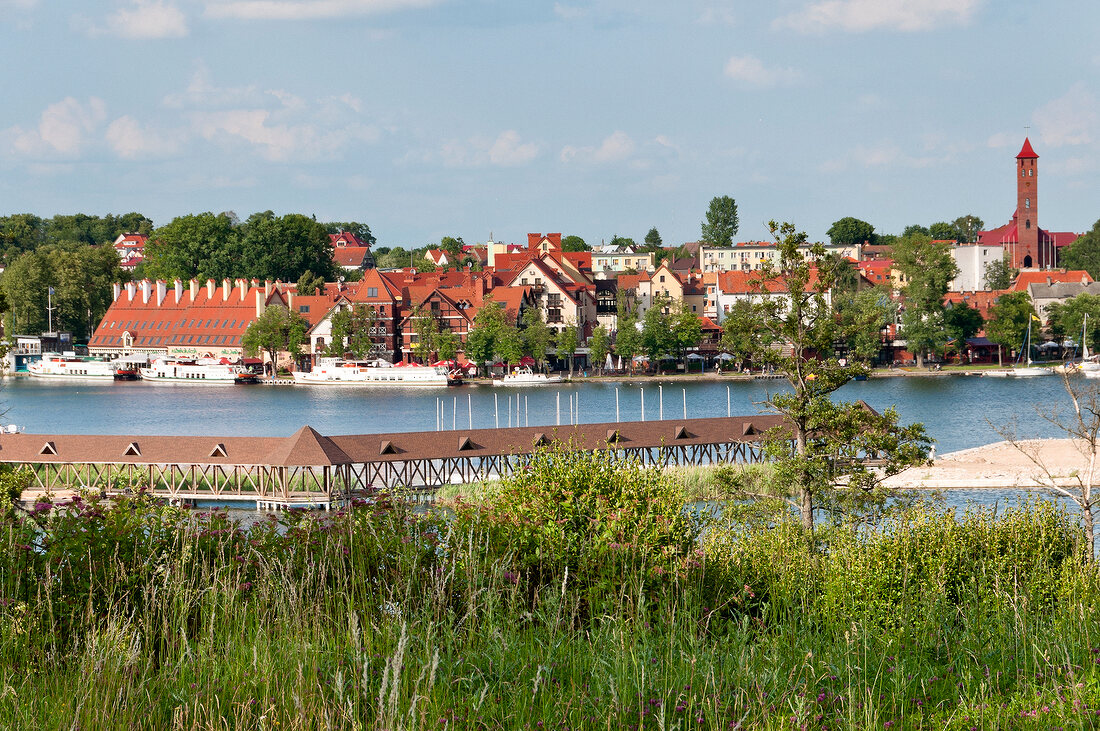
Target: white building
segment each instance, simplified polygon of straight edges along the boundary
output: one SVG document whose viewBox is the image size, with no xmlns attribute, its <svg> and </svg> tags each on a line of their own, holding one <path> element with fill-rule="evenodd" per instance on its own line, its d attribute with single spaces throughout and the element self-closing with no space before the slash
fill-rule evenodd
<svg viewBox="0 0 1100 731">
<path fill-rule="evenodd" d="M 1004 244 L 959 244 L 951 247 L 951 253 L 959 272 L 950 285 L 950 291 L 984 291 L 989 289 L 986 277 L 986 267 L 995 262 L 1002 261 L 1005 255 Z"/>
<path fill-rule="evenodd" d="M 766 263 L 777 264 L 778 252 L 775 242 L 742 242 L 730 247 L 714 247 L 701 244 L 699 248 L 699 264 L 702 272 L 747 271 L 756 271 L 762 269 Z M 862 246 L 858 244 L 850 245 L 822 244 L 826 253 L 833 253 L 855 260 L 861 260 Z M 811 244 L 807 244 L 803 249 L 805 255 L 809 255 Z"/>
</svg>

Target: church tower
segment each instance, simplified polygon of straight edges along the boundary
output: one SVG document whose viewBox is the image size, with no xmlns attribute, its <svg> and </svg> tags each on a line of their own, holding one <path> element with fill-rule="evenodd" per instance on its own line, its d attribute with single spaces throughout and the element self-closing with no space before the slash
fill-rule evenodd
<svg viewBox="0 0 1100 731">
<path fill-rule="evenodd" d="M 1040 248 L 1040 230 L 1038 224 L 1038 193 L 1037 189 L 1038 177 L 1037 162 L 1038 156 L 1032 149 L 1029 139 L 1025 137 L 1022 149 L 1016 157 L 1017 161 L 1016 173 L 1017 177 L 1017 241 L 1013 251 L 1013 259 L 1012 266 L 1018 268 L 1040 268 L 1052 266 L 1054 262 L 1046 260 Z"/>
</svg>

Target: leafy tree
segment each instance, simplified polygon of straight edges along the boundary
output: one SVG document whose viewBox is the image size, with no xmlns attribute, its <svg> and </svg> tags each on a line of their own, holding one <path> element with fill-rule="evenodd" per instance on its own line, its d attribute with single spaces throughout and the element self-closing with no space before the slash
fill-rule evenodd
<svg viewBox="0 0 1100 731">
<path fill-rule="evenodd" d="M 739 367 L 744 368 L 747 363 L 760 348 L 759 338 L 761 333 L 754 327 L 755 323 L 754 319 L 757 313 L 753 303 L 748 300 L 737 300 L 724 315 L 722 323 L 723 331 L 721 338 L 721 346 L 723 350 L 733 356 L 738 363 Z"/>
<path fill-rule="evenodd" d="M 826 233 L 834 245 L 857 245 L 866 242 L 875 243 L 874 225 L 853 217 L 845 217 L 833 223 Z"/>
<path fill-rule="evenodd" d="M 436 351 L 437 344 L 441 330 L 438 322 L 430 313 L 425 311 L 422 305 L 417 305 L 414 309 L 412 315 L 413 332 L 416 336 L 416 341 L 413 347 L 413 354 L 422 361 L 426 363 L 431 360 L 432 353 Z"/>
<path fill-rule="evenodd" d="M 463 251 L 464 243 L 461 237 L 457 237 L 443 236 L 438 247 L 438 248 L 446 253 L 450 262 L 457 264 L 462 255 Z"/>
<path fill-rule="evenodd" d="M 297 359 L 300 353 L 301 346 L 305 341 L 309 324 L 298 314 L 281 305 L 271 305 L 266 308 L 260 316 L 249 325 L 242 339 L 242 345 L 246 355 L 253 357 L 261 353 L 265 354 L 272 367 L 272 378 L 274 378 L 278 363 L 279 352 L 288 352 L 292 359 Z"/>
<path fill-rule="evenodd" d="M 995 304 L 989 308 L 989 317 L 985 324 L 986 337 L 998 345 L 998 362 L 1003 365 L 1002 347 L 1014 348 L 1021 346 L 1030 323 L 1038 319 L 1027 292 L 1009 292 L 998 298 Z"/>
<path fill-rule="evenodd" d="M 1010 264 L 1009 258 L 1006 254 L 1002 259 L 991 262 L 985 267 L 985 288 L 988 290 L 1001 290 L 1008 289 L 1011 285 L 1012 280 L 1017 276 L 1018 270 L 1012 268 Z"/>
<path fill-rule="evenodd" d="M 557 355 L 559 359 L 566 359 L 568 362 L 569 376 L 572 377 L 574 369 L 574 356 L 580 344 L 580 337 L 578 328 L 575 322 L 570 321 L 558 334 L 556 343 L 557 347 Z"/>
<path fill-rule="evenodd" d="M 436 343 L 436 348 L 437 354 L 440 360 L 453 360 L 456 356 L 461 346 L 461 340 L 457 334 L 448 329 L 444 329 L 439 333 Z"/>
<path fill-rule="evenodd" d="M 240 232 L 227 215 L 207 212 L 178 217 L 154 231 L 144 250 L 146 269 L 150 277 L 168 280 L 217 279 L 251 275 L 243 261 L 243 251 Z"/>
<path fill-rule="evenodd" d="M 672 355 L 677 349 L 675 337 L 672 332 L 672 300 L 666 295 L 660 295 L 653 298 L 652 304 L 643 317 L 642 342 L 643 348 L 651 363 L 657 364 L 663 357 Z"/>
<path fill-rule="evenodd" d="M 521 335 L 515 325 L 507 321 L 499 330 L 494 341 L 494 351 L 496 356 L 505 363 L 510 364 L 519 362 L 523 356 L 523 347 Z"/>
<path fill-rule="evenodd" d="M 897 306 L 890 297 L 888 287 L 875 287 L 849 294 L 843 298 L 839 297 L 834 300 L 838 311 L 839 336 L 847 346 L 848 357 L 860 363 L 869 364 L 881 353 L 883 341 L 882 331 L 892 322 L 897 312 Z"/>
<path fill-rule="evenodd" d="M 737 205 L 734 199 L 728 196 L 713 197 L 707 210 L 705 219 L 701 225 L 701 239 L 710 246 L 732 246 L 733 238 L 739 230 L 739 222 Z"/>
<path fill-rule="evenodd" d="M 591 247 L 586 243 L 584 239 L 579 236 L 573 235 L 569 235 L 562 238 L 562 252 L 579 252 L 590 251 Z"/>
<path fill-rule="evenodd" d="M 1094 353 L 1100 352 L 1100 295 L 1079 294 L 1063 303 L 1054 303 L 1047 308 L 1048 324 L 1055 338 L 1059 340 L 1068 336 L 1079 342 L 1084 329 L 1086 315 L 1090 325 L 1086 334 L 1090 350 Z"/>
<path fill-rule="evenodd" d="M 325 226 L 306 216 L 299 214 L 288 214 L 278 218 L 270 211 L 252 214 L 243 226 L 243 257 L 248 276 L 266 280 L 290 282 L 295 281 L 307 270 L 314 272 L 326 279 L 334 278 L 333 248 Z"/>
<path fill-rule="evenodd" d="M 649 248 L 660 248 L 662 245 L 662 239 L 656 227 L 652 227 L 647 233 L 644 239 L 645 245 Z"/>
<path fill-rule="evenodd" d="M 337 234 L 345 231 L 352 234 L 365 244 L 372 247 L 376 244 L 376 240 L 367 224 L 353 221 L 349 222 L 332 222 L 323 224 L 327 234 Z"/>
<path fill-rule="evenodd" d="M 591 359 L 594 365 L 598 368 L 601 375 L 603 374 L 606 360 L 612 349 L 612 345 L 610 336 L 606 328 L 602 325 L 598 325 L 593 331 L 589 339 L 588 344 Z"/>
<path fill-rule="evenodd" d="M 768 364 L 786 377 L 791 390 L 770 395 L 765 403 L 785 420 L 783 425 L 765 433 L 764 452 L 774 461 L 774 483 L 789 496 L 789 500 L 800 512 L 803 526 L 812 545 L 815 510 L 845 513 L 854 509 L 883 505 L 890 495 L 879 486 L 884 476 L 895 474 L 926 459 L 929 440 L 921 425 L 898 426 L 898 415 L 893 408 L 880 415 L 859 403 L 834 402 L 829 396 L 866 369 L 859 364 L 840 365 L 832 350 L 837 337 L 837 317 L 828 295 L 837 276 L 820 243 L 811 246 L 811 258 L 805 258 L 801 250 L 807 246 L 806 236 L 789 224 L 772 223 L 768 224 L 777 245 L 778 262 L 768 262 L 761 273 L 760 292 L 782 290 L 787 296 L 762 295 L 752 301 L 753 317 L 745 319 L 744 326 L 755 332 L 748 340 L 754 347 L 753 359 Z M 735 491 L 743 497 L 763 497 L 754 491 L 741 488 Z M 868 465 L 868 459 L 882 460 L 877 472 Z M 724 477 L 735 489 L 738 485 Z"/>
<path fill-rule="evenodd" d="M 931 232 L 928 227 L 918 224 L 913 224 L 906 227 L 899 238 L 909 238 L 915 236 L 931 237 Z"/>
<path fill-rule="evenodd" d="M 956 352 L 961 354 L 965 346 L 965 340 L 975 336 L 982 328 L 984 320 L 980 312 L 964 303 L 955 303 L 945 309 L 943 320 L 948 339 L 954 341 Z"/>
<path fill-rule="evenodd" d="M 929 228 L 929 235 L 936 240 L 944 240 L 957 241 L 958 236 L 958 232 L 953 223 L 943 222 L 935 222 Z"/>
<path fill-rule="evenodd" d="M 47 330 L 49 322 L 47 310 L 49 287 L 54 289 L 52 300 L 54 308 L 53 325 L 54 330 L 71 331 L 77 339 L 89 336 L 113 301 L 112 283 L 127 280 L 129 275 L 120 269 L 118 256 L 111 247 L 99 246 L 93 247 L 78 243 L 45 245 L 18 256 L 8 267 L 0 279 L 0 288 L 10 306 L 7 327 L 8 333 L 35 333 Z"/>
<path fill-rule="evenodd" d="M 856 267 L 849 259 L 834 251 L 830 251 L 824 255 L 829 261 L 829 266 L 836 271 L 837 280 L 833 292 L 833 296 L 841 300 L 855 294 L 860 285 L 860 274 Z"/>
<path fill-rule="evenodd" d="M 609 243 L 609 246 L 621 248 L 638 249 L 637 245 L 632 238 L 622 237 L 616 234 L 612 238 Z"/>
<path fill-rule="evenodd" d="M 349 308 L 343 308 L 333 315 L 331 322 L 331 342 L 329 348 L 329 353 L 338 357 L 348 351 L 356 359 L 361 359 L 369 355 L 374 344 L 371 331 L 378 321 L 377 313 L 373 305 L 358 303 Z"/>
<path fill-rule="evenodd" d="M 540 368 L 545 360 L 547 352 L 550 348 L 554 338 L 553 332 L 544 321 L 541 310 L 535 306 L 524 311 L 521 319 L 523 327 L 521 332 L 523 353 L 532 357 L 536 361 L 536 366 Z"/>
<path fill-rule="evenodd" d="M 624 299 L 620 298 L 617 307 L 617 320 L 618 326 L 615 338 L 615 353 L 629 363 L 631 371 L 633 371 L 633 358 L 643 352 L 642 334 L 638 328 L 637 311 L 627 304 Z"/>
<path fill-rule="evenodd" d="M 391 249 L 379 250 L 376 256 L 376 266 L 381 269 L 395 269 L 413 266 L 413 253 L 401 247 L 395 247 Z M 419 262 L 414 265 L 420 268 Z"/>
<path fill-rule="evenodd" d="M 1069 269 L 1084 269 L 1095 279 L 1100 279 L 1100 220 L 1096 221 L 1090 231 L 1079 237 L 1072 243 L 1061 251 L 1061 265 Z"/>
<path fill-rule="evenodd" d="M 511 354 L 511 342 L 500 344 L 511 337 L 507 312 L 500 303 L 494 302 L 489 297 L 475 315 L 473 326 L 467 335 L 466 346 L 466 356 L 480 366 L 505 350 Z M 520 354 L 514 359 L 518 360 L 522 355 L 522 348 Z"/>
<path fill-rule="evenodd" d="M 685 371 L 687 350 L 698 347 L 702 338 L 702 328 L 700 319 L 696 313 L 692 312 L 686 302 L 681 301 L 671 314 L 670 320 L 672 341 L 677 349 L 680 359 L 685 365 Z"/>
<path fill-rule="evenodd" d="M 297 293 L 301 295 L 312 296 L 317 295 L 319 291 L 323 290 L 325 282 L 323 277 L 315 275 L 307 269 L 298 280 L 297 285 Z"/>
<path fill-rule="evenodd" d="M 953 223 L 957 236 L 957 240 L 961 243 L 975 243 L 977 240 L 977 233 L 983 229 L 985 224 L 980 217 L 969 214 L 956 218 Z"/>
<path fill-rule="evenodd" d="M 940 351 L 947 339 L 943 321 L 944 304 L 943 300 L 951 281 L 959 273 L 948 244 L 933 242 L 929 237 L 914 235 L 898 241 L 893 248 L 895 264 L 908 280 L 905 289 L 905 310 L 902 318 L 903 332 L 909 350 L 915 355 L 918 367 L 922 367 L 926 353 Z"/>
</svg>

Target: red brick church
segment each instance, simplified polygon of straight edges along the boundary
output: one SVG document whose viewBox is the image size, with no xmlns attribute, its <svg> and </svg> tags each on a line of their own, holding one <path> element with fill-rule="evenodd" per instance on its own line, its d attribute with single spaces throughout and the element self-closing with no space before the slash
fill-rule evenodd
<svg viewBox="0 0 1100 731">
<path fill-rule="evenodd" d="M 1060 249 L 1075 241 L 1079 235 L 1071 232 L 1053 232 L 1039 228 L 1038 220 L 1038 157 L 1026 136 L 1022 148 L 1016 158 L 1016 173 L 1017 207 L 1009 223 L 999 228 L 978 232 L 978 243 L 986 245 L 1003 245 L 1010 258 L 1010 265 L 1017 269 L 1048 269 L 1058 267 Z"/>
</svg>

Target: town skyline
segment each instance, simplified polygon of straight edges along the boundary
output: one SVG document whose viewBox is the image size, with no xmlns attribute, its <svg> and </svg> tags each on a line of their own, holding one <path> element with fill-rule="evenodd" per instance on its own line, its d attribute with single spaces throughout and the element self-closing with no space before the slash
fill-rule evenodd
<svg viewBox="0 0 1100 731">
<path fill-rule="evenodd" d="M 23 62 L 0 71 L 13 94 L 0 113 L 0 214 L 140 211 L 162 226 L 174 217 L 209 210 L 301 212 L 323 219 L 367 222 L 381 246 L 422 246 L 446 235 L 520 242 L 530 230 L 581 235 L 592 246 L 617 234 L 639 240 L 655 225 L 668 245 L 696 240 L 709 200 L 725 194 L 737 200 L 741 222 L 737 241 L 766 239 L 769 219 L 789 221 L 818 241 L 836 219 L 853 215 L 888 233 L 972 213 L 996 228 L 1014 213 L 1013 158 L 1026 135 L 1040 157 L 1043 228 L 1084 233 L 1097 218 L 1093 192 L 1100 188 L 1099 56 L 1087 38 L 1100 10 L 1072 3 L 886 2 L 789 0 L 762 9 L 692 1 L 674 8 L 609 0 L 517 6 L 493 1 L 374 0 L 234 2 L 123 0 L 63 7 L 34 0 L 0 1 L 0 41 Z"/>
</svg>

